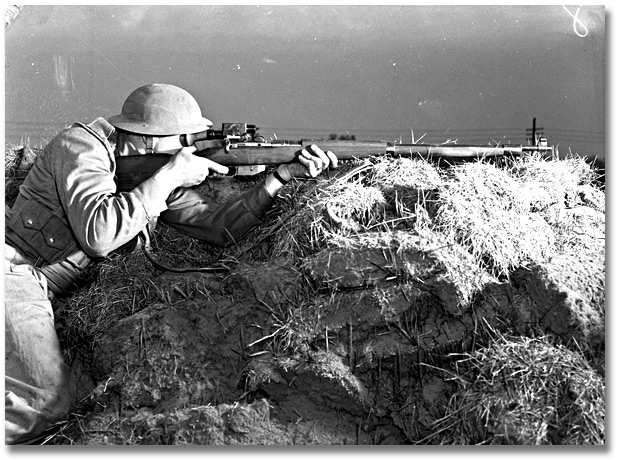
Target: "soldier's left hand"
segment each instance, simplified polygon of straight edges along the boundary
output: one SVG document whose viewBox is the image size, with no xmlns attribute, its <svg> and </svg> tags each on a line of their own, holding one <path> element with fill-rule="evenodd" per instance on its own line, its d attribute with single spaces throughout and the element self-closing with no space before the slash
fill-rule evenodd
<svg viewBox="0 0 620 460">
<path fill-rule="evenodd" d="M 313 144 L 300 151 L 298 155 L 297 162 L 286 165 L 289 173 L 291 177 L 306 178 L 312 178 L 316 177 L 324 171 L 328 169 L 334 169 L 338 167 L 338 158 L 330 151 L 325 152 L 319 147 Z"/>
</svg>

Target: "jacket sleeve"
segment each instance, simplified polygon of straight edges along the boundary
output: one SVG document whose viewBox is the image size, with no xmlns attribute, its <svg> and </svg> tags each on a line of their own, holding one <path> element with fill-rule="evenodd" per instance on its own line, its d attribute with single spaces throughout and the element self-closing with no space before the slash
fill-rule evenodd
<svg viewBox="0 0 620 460">
<path fill-rule="evenodd" d="M 148 179 L 130 192 L 117 193 L 114 176 L 115 162 L 112 147 L 102 138 L 97 138 L 82 127 L 72 127 L 52 140 L 46 148 L 50 150 L 47 159 L 50 163 L 49 167 L 55 177 L 58 194 L 71 228 L 82 249 L 90 256 L 103 257 L 131 240 L 146 226 L 150 219 L 157 216 L 167 208 L 166 198 L 154 179 Z"/>
<path fill-rule="evenodd" d="M 161 214 L 162 221 L 183 233 L 217 246 L 226 247 L 236 243 L 261 222 L 268 210 L 272 207 L 275 200 L 268 193 L 263 183 L 261 183 L 225 204 L 217 204 L 196 190 L 189 188 L 175 190 L 169 197 L 167 210 Z"/>
</svg>

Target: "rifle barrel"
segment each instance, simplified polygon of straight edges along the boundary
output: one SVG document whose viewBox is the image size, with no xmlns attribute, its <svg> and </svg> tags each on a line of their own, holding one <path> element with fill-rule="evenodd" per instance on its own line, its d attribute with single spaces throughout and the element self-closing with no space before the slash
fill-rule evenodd
<svg viewBox="0 0 620 460">
<path fill-rule="evenodd" d="M 355 158 L 364 158 L 381 155 L 406 156 L 425 159 L 437 158 L 456 159 L 499 157 L 509 155 L 517 156 L 528 150 L 552 153 L 552 147 L 498 146 L 457 145 L 413 144 L 404 144 L 381 141 L 345 141 L 323 140 L 303 140 L 298 143 L 293 143 L 286 141 L 259 143 L 252 142 L 231 144 L 229 149 L 224 149 L 220 147 L 206 149 L 196 152 L 196 154 L 228 166 L 283 164 L 295 161 L 297 152 L 308 145 L 315 144 L 324 151 L 332 151 L 341 160 L 347 160 Z"/>
<path fill-rule="evenodd" d="M 308 145 L 315 144 L 324 151 L 332 151 L 340 161 L 358 158 L 386 155 L 426 159 L 465 160 L 470 159 L 509 156 L 518 156 L 525 152 L 534 151 L 545 153 L 553 153 L 553 147 L 511 145 L 505 146 L 497 146 L 414 144 L 404 144 L 379 141 L 313 140 L 303 140 L 299 142 L 280 141 L 270 142 L 237 142 L 225 147 L 224 142 L 215 141 L 215 145 L 195 152 L 195 154 L 231 168 L 242 166 L 287 164 L 296 161 L 297 153 Z M 154 154 L 150 155 L 124 156 L 118 157 L 116 174 L 119 191 L 129 191 L 151 176 L 171 158 L 169 154 Z"/>
</svg>

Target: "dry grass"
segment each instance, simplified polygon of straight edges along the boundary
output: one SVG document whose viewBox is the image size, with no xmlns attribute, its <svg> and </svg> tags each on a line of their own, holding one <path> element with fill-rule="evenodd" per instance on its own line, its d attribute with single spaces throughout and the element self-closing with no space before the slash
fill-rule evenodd
<svg viewBox="0 0 620 460">
<path fill-rule="evenodd" d="M 532 154 L 519 159 L 512 166 L 509 172 L 521 185 L 525 202 L 533 212 L 541 215 L 554 231 L 555 237 L 555 250 L 559 252 L 582 253 L 586 256 L 593 251 L 597 252 L 599 243 L 604 244 L 605 226 L 605 192 L 596 182 L 598 175 L 592 166 L 583 158 L 572 156 L 561 160 L 557 159 L 544 160 L 538 155 Z"/>
<path fill-rule="evenodd" d="M 532 260 L 536 261 L 546 259 L 553 253 L 555 238 L 553 231 L 542 216 L 530 211 L 529 203 L 524 199 L 522 186 L 504 170 L 483 162 L 475 162 L 453 167 L 450 178 L 438 191 L 433 205 L 434 211 L 433 221 L 435 229 L 449 241 L 459 242 L 478 260 L 481 266 L 486 266 L 493 275 L 500 277 L 507 277 L 511 270 Z"/>
<path fill-rule="evenodd" d="M 433 437 L 434 443 L 467 445 L 478 444 L 505 444 L 536 445 L 547 444 L 600 445 L 605 443 L 605 385 L 601 377 L 593 371 L 581 355 L 560 346 L 554 346 L 543 338 L 512 337 L 497 335 L 490 346 L 466 355 L 456 366 L 462 388 L 452 398 L 446 409 L 446 416 L 436 422 L 437 433 Z"/>
<path fill-rule="evenodd" d="M 385 192 L 406 188 L 420 190 L 430 190 L 438 188 L 443 182 L 441 171 L 436 167 L 427 161 L 419 159 L 399 158 L 392 158 L 386 157 L 380 159 L 374 165 L 372 171 L 368 180 L 370 184 Z"/>
<path fill-rule="evenodd" d="M 34 163 L 38 154 L 40 153 L 40 149 L 36 149 L 21 145 L 9 145 L 5 147 L 5 203 L 10 205 L 17 196 L 19 187 L 25 178 L 28 172 Z"/>
<path fill-rule="evenodd" d="M 235 260 L 228 260 L 227 251 L 224 249 L 212 246 L 205 242 L 180 233 L 174 229 L 165 225 L 159 225 L 153 233 L 152 242 L 152 253 L 157 263 L 162 264 L 167 267 L 183 270 L 184 269 L 212 267 L 220 266 L 227 263 L 234 264 Z"/>
<path fill-rule="evenodd" d="M 298 188 L 292 206 L 279 217 L 284 226 L 276 223 L 277 227 L 274 232 L 271 228 L 265 228 L 264 232 L 273 236 L 270 242 L 273 249 L 271 256 L 292 261 L 301 258 L 326 247 L 333 246 L 335 238 L 353 235 L 381 221 L 384 215 L 385 200 L 381 192 L 373 187 L 368 187 L 356 182 L 337 181 L 322 181 L 314 187 Z"/>
<path fill-rule="evenodd" d="M 63 328 L 62 338 L 66 347 L 72 349 L 96 341 L 99 336 L 106 333 L 121 319 L 134 314 L 155 302 L 172 303 L 176 293 L 172 293 L 157 285 L 152 280 L 158 269 L 151 264 L 142 251 L 136 251 L 131 253 L 113 254 L 97 265 L 93 282 L 79 290 L 65 302 L 57 317 Z M 159 262 L 174 268 L 201 268 L 214 266 L 220 263 L 217 257 L 221 255 L 221 249 L 214 249 L 204 243 L 181 234 L 167 227 L 159 227 L 153 242 L 153 255 Z"/>
<path fill-rule="evenodd" d="M 94 343 L 100 336 L 108 331 L 121 319 L 137 312 L 144 308 L 157 299 L 153 284 L 149 281 L 152 275 L 151 267 L 146 263 L 143 253 L 113 256 L 100 263 L 97 268 L 95 281 L 78 291 L 70 297 L 57 314 L 57 319 L 62 325 L 61 337 L 67 350 L 71 354 L 77 348 Z"/>
<path fill-rule="evenodd" d="M 581 204 L 581 196 L 586 189 L 593 188 L 597 189 L 596 207 L 600 210 L 604 210 L 604 197 L 599 194 L 600 190 L 595 185 L 598 175 L 586 159 L 575 155 L 561 159 L 545 159 L 540 154 L 532 153 L 519 158 L 514 162 L 509 170 L 510 174 L 524 185 L 533 188 L 540 187 L 540 191 L 530 196 L 526 196 L 533 210 L 544 209 L 553 204 L 559 203 L 570 207 Z"/>
</svg>

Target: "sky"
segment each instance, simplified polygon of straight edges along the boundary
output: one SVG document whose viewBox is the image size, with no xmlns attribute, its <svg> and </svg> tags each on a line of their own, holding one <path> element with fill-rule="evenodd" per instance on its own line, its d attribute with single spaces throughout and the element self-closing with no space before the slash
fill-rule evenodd
<svg viewBox="0 0 620 460">
<path fill-rule="evenodd" d="M 613 27 L 617 11 L 612 5 L 567 5 L 568 13 L 561 5 L 504 7 L 493 5 L 432 7 L 387 5 L 298 7 L 294 5 L 215 7 L 112 6 L 43 6 L 25 9 L 4 34 L 5 60 L 5 141 L 19 142 L 25 136 L 34 143 L 49 140 L 63 125 L 118 113 L 126 96 L 138 86 L 152 82 L 174 83 L 190 91 L 198 100 L 206 117 L 217 122 L 242 121 L 258 124 L 263 132 L 291 139 L 337 132 L 363 133 L 373 138 L 441 142 L 451 139 L 484 143 L 493 139 L 523 143 L 534 116 L 550 142 L 567 151 L 606 159 L 607 168 L 614 170 L 614 131 L 617 97 L 611 82 L 616 71 L 617 42 Z M 607 180 L 606 191 L 609 205 L 608 228 L 615 226 L 616 186 Z M 614 276 L 617 254 L 613 238 L 607 239 L 609 280 Z M 607 294 L 608 305 L 615 305 L 615 284 L 611 282 Z M 616 350 L 614 335 L 609 333 L 609 346 Z"/>
<path fill-rule="evenodd" d="M 603 158 L 605 154 L 606 99 L 605 70 L 606 39 L 604 6 L 444 5 L 371 5 L 275 5 L 128 6 L 122 5 L 26 6 L 5 34 L 6 138 L 43 133 L 48 140 L 63 125 L 118 113 L 125 98 L 134 88 L 151 82 L 174 83 L 195 95 L 206 117 L 217 123 L 235 121 L 257 124 L 264 135 L 292 140 L 347 133 L 363 138 L 435 143 L 527 143 L 534 119 L 550 142 L 566 151 Z"/>
</svg>

